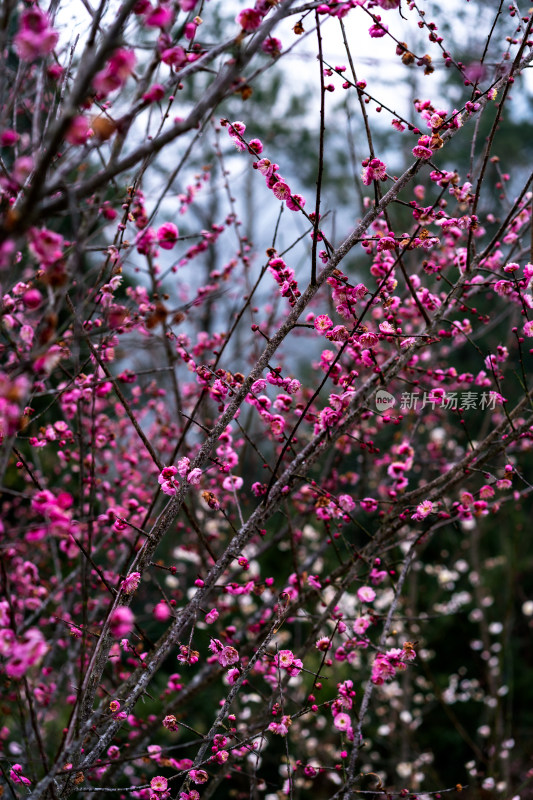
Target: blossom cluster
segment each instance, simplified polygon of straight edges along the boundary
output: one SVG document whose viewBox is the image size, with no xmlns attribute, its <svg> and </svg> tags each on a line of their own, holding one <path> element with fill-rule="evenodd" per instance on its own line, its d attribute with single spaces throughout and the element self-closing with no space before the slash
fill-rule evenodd
<svg viewBox="0 0 533 800">
<path fill-rule="evenodd" d="M 118 787 L 136 800 L 200 800 L 200 793 L 260 798 L 327 796 L 374 789 L 396 796 L 435 794 L 467 780 L 502 800 L 527 782 L 527 690 L 515 694 L 533 612 L 528 586 L 529 470 L 533 444 L 529 367 L 533 329 L 533 266 L 530 262 L 531 187 L 502 137 L 516 122 L 510 103 L 531 55 L 533 18 L 503 7 L 474 63 L 461 63 L 449 27 L 414 0 L 330 0 L 310 9 L 263 0 L 232 11 L 226 40 L 222 10 L 194 0 L 100 4 L 87 35 L 70 44 L 65 2 L 6 6 L 0 84 L 0 479 L 0 658 L 2 787 L 12 798 L 102 792 Z M 346 37 L 346 67 L 326 64 L 328 28 L 349 16 L 364 34 L 394 57 L 402 80 L 417 67 L 418 99 L 391 104 L 366 63 L 358 66 Z M 310 30 L 325 40 L 316 70 L 317 94 L 298 105 L 301 82 L 290 75 L 291 111 L 279 120 L 287 71 Z M 442 735 L 442 708 L 458 702 L 466 736 Z M 434 72 L 454 74 L 454 107 L 436 99 Z M 340 80 L 345 120 L 330 98 Z M 221 102 L 232 120 L 212 120 Z M 458 756 L 448 763 L 449 736 Z M 311 214 L 303 194 L 315 197 Z"/>
<path fill-rule="evenodd" d="M 14 39 L 14 43 L 17 54 L 21 59 L 27 62 L 33 62 L 39 58 L 47 55 L 53 51 L 59 39 L 59 34 L 53 27 L 47 14 L 36 5 L 23 11 L 20 17 L 19 27 Z"/>
<path fill-rule="evenodd" d="M 241 151 L 246 150 L 257 159 L 253 163 L 253 168 L 259 171 L 264 177 L 267 186 L 278 200 L 283 201 L 290 210 L 297 211 L 302 210 L 305 205 L 305 199 L 299 194 L 292 193 L 288 184 L 278 171 L 279 165 L 272 162 L 267 158 L 257 158 L 263 151 L 263 144 L 261 140 L 256 138 L 247 142 L 243 137 L 247 126 L 241 121 L 235 121 L 231 123 L 224 119 L 220 123 L 226 127 L 235 147 Z"/>
<path fill-rule="evenodd" d="M 387 651 L 383 654 L 378 654 L 375 658 L 372 667 L 371 679 L 373 684 L 381 685 L 394 677 L 397 671 L 402 671 L 406 669 L 408 663 L 416 658 L 416 653 L 411 642 L 405 642 L 402 648 L 393 648 Z"/>
</svg>

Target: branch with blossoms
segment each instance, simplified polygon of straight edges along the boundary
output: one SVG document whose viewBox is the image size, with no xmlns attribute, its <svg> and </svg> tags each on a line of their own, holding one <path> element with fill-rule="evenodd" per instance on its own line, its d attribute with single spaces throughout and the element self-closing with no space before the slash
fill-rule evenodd
<svg viewBox="0 0 533 800">
<path fill-rule="evenodd" d="M 531 17 L 497 8 L 476 64 L 465 65 L 446 25 L 414 2 L 383 0 L 295 4 L 262 0 L 222 21 L 219 8 L 193 0 L 124 2 L 117 10 L 105 2 L 79 11 L 90 30 L 76 39 L 62 3 L 8 8 L 1 24 L 4 68 L 0 75 L 0 278 L 2 285 L 0 399 L 2 501 L 0 593 L 1 781 L 11 797 L 56 798 L 114 790 L 144 800 L 222 797 L 345 797 L 370 791 L 392 797 L 438 795 L 465 784 L 504 799 L 530 779 L 524 747 L 524 712 L 508 688 L 524 659 L 522 620 L 533 615 L 521 573 L 529 562 L 521 531 L 529 509 L 533 419 L 527 342 L 532 336 L 531 183 L 500 142 L 500 123 L 513 115 L 513 95 L 532 63 Z M 275 128 L 283 93 L 271 88 L 286 80 L 310 24 L 317 35 L 318 65 L 305 116 L 313 153 L 290 114 Z M 397 113 L 376 75 L 349 46 L 351 22 L 397 60 L 400 79 L 420 86 L 419 97 Z M 340 91 L 364 145 L 354 186 L 331 182 L 350 139 L 333 104 Z M 328 60 L 330 31 L 340 25 L 349 70 Z M 452 103 L 442 99 L 445 68 L 461 81 Z M 446 710 L 453 727 L 445 737 L 436 705 Z"/>
</svg>

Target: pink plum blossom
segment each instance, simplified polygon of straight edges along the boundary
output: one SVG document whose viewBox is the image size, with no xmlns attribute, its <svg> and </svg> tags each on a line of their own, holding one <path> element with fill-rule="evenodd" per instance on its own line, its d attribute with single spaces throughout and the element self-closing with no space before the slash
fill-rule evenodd
<svg viewBox="0 0 533 800">
<path fill-rule="evenodd" d="M 50 53 L 56 47 L 59 35 L 51 26 L 47 14 L 37 7 L 33 7 L 24 11 L 21 15 L 19 29 L 14 38 L 14 46 L 19 57 L 24 61 L 31 62 Z"/>
<path fill-rule="evenodd" d="M 143 95 L 143 100 L 148 103 L 158 102 L 158 101 L 162 100 L 165 95 L 165 91 L 164 87 L 160 84 L 153 84 Z"/>
<path fill-rule="evenodd" d="M 386 164 L 377 158 L 372 159 L 363 161 L 363 167 L 362 180 L 364 184 L 368 186 L 375 180 L 386 180 Z"/>
<path fill-rule="evenodd" d="M 134 52 L 123 48 L 118 48 L 108 61 L 104 69 L 97 73 L 93 81 L 94 88 L 101 97 L 105 97 L 111 92 L 123 86 L 127 79 L 133 71 L 136 61 L 136 57 Z"/>
<path fill-rule="evenodd" d="M 208 779 L 208 775 L 206 771 L 201 769 L 194 769 L 189 771 L 189 775 L 190 779 L 197 785 L 206 783 Z"/>
<path fill-rule="evenodd" d="M 234 664 L 239 661 L 239 656 L 238 652 L 234 647 L 230 646 L 225 646 L 222 650 L 218 655 L 218 660 L 221 665 L 225 667 Z"/>
<path fill-rule="evenodd" d="M 335 715 L 333 723 L 336 729 L 342 732 L 347 731 L 351 725 L 351 721 L 349 715 L 341 712 Z"/>
<path fill-rule="evenodd" d="M 378 506 L 377 502 L 374 498 L 366 497 L 361 500 L 361 506 L 364 511 L 371 512 L 377 510 Z"/>
<path fill-rule="evenodd" d="M 160 226 L 157 231 L 157 240 L 160 247 L 166 250 L 172 249 L 175 245 L 179 236 L 179 232 L 177 227 L 174 223 L 167 222 Z"/>
<path fill-rule="evenodd" d="M 195 468 L 187 474 L 187 482 L 195 486 L 199 486 L 202 474 L 202 470 L 199 468 Z"/>
<path fill-rule="evenodd" d="M 380 38 L 386 35 L 388 30 L 388 26 L 378 21 L 369 28 L 369 34 L 371 38 Z M 375 18 L 378 20 L 381 18 L 377 17 Z"/>
<path fill-rule="evenodd" d="M 429 500 L 425 500 L 417 506 L 416 512 L 410 518 L 420 521 L 427 517 L 427 516 L 433 512 L 433 503 Z"/>
<path fill-rule="evenodd" d="M 241 11 L 236 18 L 236 22 L 241 26 L 244 31 L 249 32 L 256 30 L 260 25 L 262 21 L 262 15 L 255 9 L 249 8 Z"/>
<path fill-rule="evenodd" d="M 135 592 L 140 582 L 141 576 L 140 572 L 131 572 L 123 581 L 121 587 L 125 594 L 131 594 Z"/>
<path fill-rule="evenodd" d="M 157 776 L 152 778 L 150 782 L 150 786 L 153 791 L 158 792 L 165 792 L 168 786 L 168 782 L 166 778 L 161 776 Z"/>
<path fill-rule="evenodd" d="M 66 141 L 73 145 L 84 145 L 93 133 L 87 118 L 82 115 L 78 115 L 73 119 L 65 136 Z"/>
<path fill-rule="evenodd" d="M 370 625 L 370 620 L 363 617 L 360 617 L 354 621 L 353 625 L 353 629 L 354 633 L 360 635 L 364 634 Z"/>
<path fill-rule="evenodd" d="M 173 17 L 172 9 L 168 6 L 160 5 L 149 11 L 145 18 L 144 22 L 147 27 L 153 27 L 166 28 L 171 24 Z"/>
<path fill-rule="evenodd" d="M 178 469 L 174 466 L 170 466 L 164 468 L 158 477 L 158 481 L 161 487 L 161 490 L 166 494 L 170 496 L 175 496 L 179 487 L 179 482 L 174 478 L 178 473 Z"/>
<path fill-rule="evenodd" d="M 280 200 L 287 200 L 290 196 L 290 187 L 283 181 L 279 179 L 274 185 L 272 190 L 275 196 Z"/>
<path fill-rule="evenodd" d="M 324 333 L 333 327 L 333 323 L 328 315 L 323 314 L 316 317 L 313 324 L 315 329 L 316 330 L 321 333 Z"/>
<path fill-rule="evenodd" d="M 31 780 L 27 778 L 23 775 L 23 768 L 21 764 L 16 763 L 10 768 L 9 776 L 13 783 L 18 784 L 22 784 L 26 786 L 31 785 Z"/>
<path fill-rule="evenodd" d="M 357 596 L 360 601 L 366 603 L 372 603 L 376 597 L 376 593 L 371 587 L 367 586 L 361 586 L 357 591 Z"/>
<path fill-rule="evenodd" d="M 133 629 L 134 615 L 130 608 L 125 606 L 118 606 L 112 613 L 110 619 L 110 631 L 115 638 L 121 638 L 128 635 Z"/>
<path fill-rule="evenodd" d="M 272 57 L 276 57 L 280 55 L 282 48 L 282 44 L 280 40 L 275 37 L 270 36 L 264 40 L 261 46 L 262 51 L 272 56 Z"/>
</svg>

